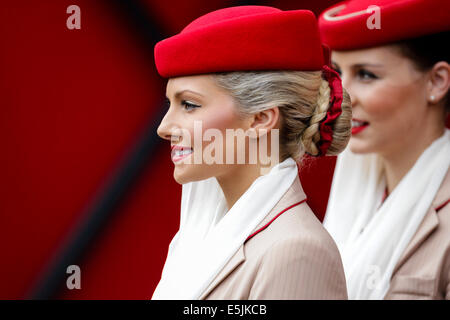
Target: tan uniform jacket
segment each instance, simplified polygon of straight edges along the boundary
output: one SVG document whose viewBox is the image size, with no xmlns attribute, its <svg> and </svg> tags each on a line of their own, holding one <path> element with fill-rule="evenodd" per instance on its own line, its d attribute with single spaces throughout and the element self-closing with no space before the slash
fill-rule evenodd
<svg viewBox="0 0 450 320">
<path fill-rule="evenodd" d="M 338 249 L 331 237 L 305 202 L 297 204 L 306 198 L 298 176 L 292 185 L 272 210 L 254 230 L 254 235 L 243 244 L 202 294 L 199 299 L 347 299 L 346 283 L 342 264 Z"/>
<path fill-rule="evenodd" d="M 450 205 L 449 201 L 450 197 L 450 170 L 449 170 L 429 210 L 414 236 L 395 268 L 391 280 L 390 287 L 385 299 L 450 299 Z"/>
</svg>

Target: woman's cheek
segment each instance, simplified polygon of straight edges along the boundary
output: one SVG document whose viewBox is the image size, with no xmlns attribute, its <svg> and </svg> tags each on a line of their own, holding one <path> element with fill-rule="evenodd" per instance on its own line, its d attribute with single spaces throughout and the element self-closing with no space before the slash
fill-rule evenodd
<svg viewBox="0 0 450 320">
<path fill-rule="evenodd" d="M 395 94 L 392 89 L 380 85 L 367 92 L 363 103 L 364 107 L 364 111 L 368 113 L 369 117 L 373 118 L 372 120 L 382 119 L 388 117 L 398 104 Z M 368 119 L 369 121 L 372 119 Z"/>
<path fill-rule="evenodd" d="M 237 116 L 234 112 L 230 106 L 216 106 L 215 108 L 211 108 L 209 112 L 203 117 L 203 121 L 204 125 L 202 126 L 206 129 L 211 128 L 222 130 L 221 131 L 227 128 L 234 128 L 237 124 Z"/>
<path fill-rule="evenodd" d="M 386 145 L 391 144 L 391 137 L 398 137 L 407 133 L 408 129 L 412 124 L 410 122 L 410 115 L 405 114 L 406 101 L 405 100 L 405 93 L 395 88 L 388 88 L 384 87 L 374 91 L 372 95 L 371 95 L 367 110 L 369 117 L 368 121 L 370 122 L 374 132 L 378 135 L 378 139 L 383 140 Z"/>
</svg>

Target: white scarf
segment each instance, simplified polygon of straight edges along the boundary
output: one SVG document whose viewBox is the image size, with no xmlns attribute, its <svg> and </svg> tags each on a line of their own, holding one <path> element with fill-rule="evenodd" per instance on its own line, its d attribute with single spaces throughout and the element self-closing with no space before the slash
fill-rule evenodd
<svg viewBox="0 0 450 320">
<path fill-rule="evenodd" d="M 274 166 L 268 173 L 257 178 L 248 189 L 238 200 L 228 212 L 225 197 L 215 177 L 200 181 L 188 183 L 182 186 L 181 214 L 180 228 L 170 244 L 161 279 L 151 299 L 198 299 L 203 292 L 251 233 L 271 210 L 293 183 L 298 173 L 296 163 L 291 157 Z"/>
<path fill-rule="evenodd" d="M 428 147 L 380 207 L 386 184 L 380 160 L 376 155 L 355 155 L 348 148 L 338 157 L 324 225 L 338 245 L 342 258 L 346 275 L 349 299 L 383 299 L 389 288 L 391 276 L 396 265 L 429 209 L 450 166 L 450 130 L 446 129 L 445 133 Z"/>
</svg>

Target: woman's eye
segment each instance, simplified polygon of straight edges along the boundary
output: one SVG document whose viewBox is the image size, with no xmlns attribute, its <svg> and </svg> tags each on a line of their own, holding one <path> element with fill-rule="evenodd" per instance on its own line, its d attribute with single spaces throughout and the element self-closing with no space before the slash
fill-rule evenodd
<svg viewBox="0 0 450 320">
<path fill-rule="evenodd" d="M 181 104 L 184 106 L 185 110 L 191 110 L 195 108 L 199 108 L 201 106 L 199 105 L 198 105 L 188 102 L 184 100 L 182 100 Z"/>
<path fill-rule="evenodd" d="M 371 80 L 379 78 L 373 74 L 373 73 L 363 69 L 360 69 L 357 74 L 358 78 L 362 79 L 363 80 Z"/>
</svg>

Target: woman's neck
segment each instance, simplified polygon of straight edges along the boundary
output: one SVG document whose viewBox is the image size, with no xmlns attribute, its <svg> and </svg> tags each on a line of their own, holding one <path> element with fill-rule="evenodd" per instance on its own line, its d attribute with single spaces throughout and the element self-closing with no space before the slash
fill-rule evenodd
<svg viewBox="0 0 450 320">
<path fill-rule="evenodd" d="M 423 134 L 415 139 L 410 137 L 409 141 L 410 141 L 409 145 L 403 145 L 402 150 L 398 150 L 387 155 L 380 155 L 383 163 L 387 187 L 388 195 L 392 192 L 402 179 L 414 165 L 423 152 L 437 139 L 444 133 L 445 127 L 439 128 L 434 127 L 428 132 L 423 132 Z"/>
<path fill-rule="evenodd" d="M 258 177 L 262 175 L 262 172 L 270 170 L 274 165 L 273 163 L 270 167 L 264 167 L 264 171 L 261 170 L 262 166 L 258 164 L 241 164 L 237 165 L 234 165 L 233 169 L 226 173 L 228 175 L 218 176 L 216 178 L 224 194 L 227 204 L 228 210 L 232 208 L 232 207 L 236 202 L 247 190 Z"/>
</svg>

